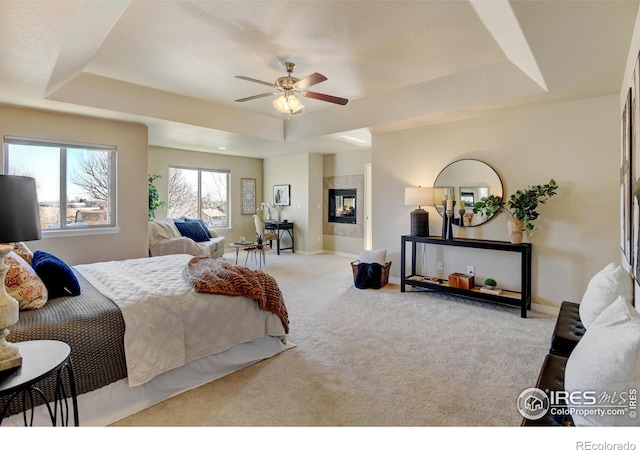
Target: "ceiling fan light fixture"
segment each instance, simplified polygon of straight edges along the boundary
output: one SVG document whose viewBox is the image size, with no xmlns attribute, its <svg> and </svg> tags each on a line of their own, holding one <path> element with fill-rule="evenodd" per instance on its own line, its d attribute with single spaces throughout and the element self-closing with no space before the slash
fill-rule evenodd
<svg viewBox="0 0 640 450">
<path fill-rule="evenodd" d="M 278 111 L 284 114 L 296 114 L 301 113 L 304 108 L 304 106 L 294 94 L 288 92 L 274 100 L 273 105 Z"/>
<path fill-rule="evenodd" d="M 268 86 L 278 90 L 275 92 L 270 92 L 237 99 L 236 102 L 241 102 L 279 95 L 279 97 L 272 101 L 273 105 L 280 113 L 292 115 L 302 113 L 304 106 L 294 92 L 300 96 L 309 97 L 313 99 L 332 103 L 340 105 L 347 105 L 348 99 L 320 93 L 307 91 L 306 89 L 317 84 L 327 80 L 325 76 L 317 72 L 301 79 L 291 76 L 295 65 L 291 62 L 284 62 L 287 72 L 287 76 L 278 78 L 275 83 L 271 83 L 244 76 L 236 76 L 236 78 Z"/>
<path fill-rule="evenodd" d="M 302 105 L 298 98 L 294 95 L 290 95 L 287 99 L 287 101 L 288 107 L 292 114 L 294 114 L 300 112 L 304 109 L 304 105 Z"/>
</svg>

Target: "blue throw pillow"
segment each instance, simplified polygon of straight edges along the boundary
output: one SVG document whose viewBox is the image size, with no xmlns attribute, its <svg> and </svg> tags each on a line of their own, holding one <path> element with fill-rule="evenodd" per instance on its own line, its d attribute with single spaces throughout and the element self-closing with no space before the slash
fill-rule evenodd
<svg viewBox="0 0 640 450">
<path fill-rule="evenodd" d="M 175 224 L 182 236 L 188 237 L 197 242 L 202 242 L 209 241 L 209 238 L 205 232 L 201 224 L 197 221 L 190 221 L 186 222 L 175 222 Z"/>
<path fill-rule="evenodd" d="M 58 258 L 46 252 L 41 251 L 37 251 L 33 253 L 32 266 L 36 273 L 42 280 L 48 291 L 49 299 L 66 296 L 75 296 L 80 295 L 81 289 L 78 281 L 73 271 L 68 265 Z"/>
<path fill-rule="evenodd" d="M 188 222 L 196 222 L 200 223 L 204 231 L 208 238 L 209 239 L 213 238 L 204 220 L 200 219 L 192 219 L 186 218 L 185 221 Z"/>
</svg>

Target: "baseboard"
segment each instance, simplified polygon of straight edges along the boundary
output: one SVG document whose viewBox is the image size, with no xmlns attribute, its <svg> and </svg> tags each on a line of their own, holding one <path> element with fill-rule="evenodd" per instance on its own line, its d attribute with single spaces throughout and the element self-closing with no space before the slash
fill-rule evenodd
<svg viewBox="0 0 640 450">
<path fill-rule="evenodd" d="M 310 251 L 312 252 L 306 251 L 300 251 L 296 250 L 296 254 L 306 255 L 307 256 L 314 255 L 318 255 L 326 253 L 322 250 Z"/>
<path fill-rule="evenodd" d="M 537 304 L 532 302 L 532 311 L 540 312 L 553 315 L 558 315 L 559 311 L 559 307 L 544 305 Z"/>
<path fill-rule="evenodd" d="M 355 260 L 359 259 L 359 254 L 351 254 L 343 252 L 329 251 L 325 250 L 324 253 L 338 256 L 349 257 L 354 259 Z"/>
<path fill-rule="evenodd" d="M 389 276 L 389 283 L 394 284 L 400 284 L 400 277 L 393 276 Z"/>
</svg>

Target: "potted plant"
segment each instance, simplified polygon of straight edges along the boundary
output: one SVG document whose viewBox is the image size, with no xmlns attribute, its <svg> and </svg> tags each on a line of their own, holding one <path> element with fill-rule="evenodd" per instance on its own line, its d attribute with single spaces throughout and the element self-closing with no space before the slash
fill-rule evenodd
<svg viewBox="0 0 640 450">
<path fill-rule="evenodd" d="M 263 219 L 266 220 L 271 220 L 272 216 L 271 215 L 271 209 L 276 207 L 275 206 L 269 203 L 261 203 L 261 206 L 257 208 L 257 211 L 261 211 L 263 214 Z"/>
<path fill-rule="evenodd" d="M 556 195 L 557 185 L 553 178 L 548 183 L 543 185 L 529 186 L 526 189 L 517 191 L 511 195 L 505 205 L 503 198 L 493 195 L 482 198 L 474 204 L 473 212 L 490 217 L 499 212 L 505 211 L 510 215 L 509 230 L 512 243 L 522 243 L 522 233 L 524 230 L 531 231 L 535 230 L 532 222 L 540 216 L 537 210 L 538 206 L 545 203 L 551 197 Z"/>
<path fill-rule="evenodd" d="M 148 209 L 148 220 L 151 221 L 155 220 L 156 210 L 161 207 L 167 207 L 166 203 L 160 200 L 160 197 L 156 187 L 152 183 L 157 179 L 162 177 L 159 175 L 148 175 L 148 198 L 149 202 Z"/>
<path fill-rule="evenodd" d="M 486 278 L 484 281 L 484 285 L 489 289 L 494 289 L 497 285 L 497 283 L 495 279 L 491 278 Z"/>
</svg>

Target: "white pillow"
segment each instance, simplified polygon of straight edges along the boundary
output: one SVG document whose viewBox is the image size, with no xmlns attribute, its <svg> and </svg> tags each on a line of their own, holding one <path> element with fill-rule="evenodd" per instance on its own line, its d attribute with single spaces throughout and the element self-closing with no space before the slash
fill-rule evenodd
<svg viewBox="0 0 640 450">
<path fill-rule="evenodd" d="M 640 314 L 620 295 L 613 303 L 602 311 L 587 330 L 570 355 L 565 368 L 565 388 L 566 392 L 587 391 L 594 392 L 596 397 L 605 393 L 613 397 L 615 405 L 623 404 L 629 407 L 629 390 L 640 388 Z M 602 415 L 573 412 L 572 417 L 576 426 L 640 426 L 640 418 L 631 416 L 627 410 L 624 415 Z M 606 408 L 611 402 L 604 402 L 588 406 L 592 409 L 599 405 Z M 569 401 L 570 406 L 578 406 L 579 400 L 573 402 Z"/>
<path fill-rule="evenodd" d="M 633 283 L 629 274 L 624 268 L 614 263 L 610 263 L 590 280 L 579 307 L 580 318 L 585 328 L 589 328 L 594 319 L 608 306 L 614 302 L 619 296 L 623 296 L 630 305 L 633 299 Z"/>
<path fill-rule="evenodd" d="M 386 249 L 379 249 L 375 250 L 362 250 L 360 253 L 360 260 L 359 258 L 360 263 L 377 263 L 384 266 L 386 261 Z"/>
</svg>

